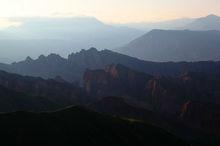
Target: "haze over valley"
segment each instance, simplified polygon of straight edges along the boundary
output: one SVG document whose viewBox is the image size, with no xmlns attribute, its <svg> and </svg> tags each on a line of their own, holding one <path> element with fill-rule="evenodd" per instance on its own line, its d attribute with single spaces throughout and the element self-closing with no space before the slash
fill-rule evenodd
<svg viewBox="0 0 220 146">
<path fill-rule="evenodd" d="M 210 16 L 194 19 L 180 19 L 155 23 L 150 24 L 146 23 L 139 27 L 133 27 L 129 23 L 122 26 L 104 23 L 93 17 L 66 17 L 68 18 L 57 17 L 37 18 L 39 17 L 27 18 L 9 18 L 10 22 L 19 22 L 19 24 L 1 29 L 0 38 L 0 62 L 9 63 L 22 60 L 28 56 L 35 58 L 43 54 L 48 55 L 51 53 L 56 53 L 66 58 L 70 53 L 75 52 L 92 47 L 96 47 L 100 50 L 107 49 L 118 51 L 142 59 L 152 61 L 189 61 L 214 60 L 218 60 L 218 43 L 217 36 L 213 36 L 213 40 L 210 36 L 211 31 L 216 30 L 213 35 L 217 35 L 220 24 L 220 17 L 213 15 L 208 15 Z M 178 30 L 190 30 L 188 37 L 185 31 L 185 37 L 189 38 L 189 40 L 182 38 L 171 38 L 174 31 L 168 32 L 167 30 L 166 35 L 172 35 L 165 38 L 170 40 L 164 40 L 163 38 L 165 31 L 160 31 L 162 34 L 156 34 L 155 38 L 143 40 L 145 44 L 138 42 L 136 46 L 134 44 L 135 40 L 144 39 L 149 33 L 157 31 L 150 31 L 153 29 Z M 209 55 L 205 56 L 195 51 L 193 57 L 184 52 L 178 51 L 178 49 L 183 50 L 193 48 L 206 53 L 205 49 L 211 51 Z M 155 53 L 161 54 L 160 50 L 171 51 L 170 54 L 162 58 L 155 56 Z M 197 38 L 196 35 L 200 35 L 198 31 L 210 31 Z M 210 38 L 204 42 L 200 40 L 206 37 Z M 154 41 L 158 45 L 156 46 L 152 45 Z M 175 55 L 175 51 L 169 49 L 176 49 L 177 53 Z M 125 46 L 125 49 L 118 49 L 124 46 Z M 170 55 L 177 57 L 175 58 L 170 57 Z M 203 46 L 200 42 L 205 43 Z M 154 54 L 151 49 L 155 50 Z M 194 41 L 193 45 L 190 41 Z M 189 47 L 184 45 L 189 44 Z M 185 54 L 183 57 L 179 56 Z M 165 45 L 163 41 L 167 43 Z M 145 54 L 145 57 L 141 56 Z M 180 34 L 176 36 L 182 35 Z M 183 44 L 181 44 L 181 40 Z M 141 50 L 137 49 L 141 48 Z"/>
<path fill-rule="evenodd" d="M 134 1 L 110 0 L 95 0 L 91 1 L 69 0 L 24 0 L 20 1 L 12 0 L 0 1 L 0 145 L 7 146 L 67 146 L 71 145 L 84 146 L 204 146 L 220 146 L 220 140 L 220 12 L 220 2 L 216 0 L 193 1 L 189 0 L 182 1 L 174 0 L 163 1 L 159 0 L 138 0 Z"/>
</svg>

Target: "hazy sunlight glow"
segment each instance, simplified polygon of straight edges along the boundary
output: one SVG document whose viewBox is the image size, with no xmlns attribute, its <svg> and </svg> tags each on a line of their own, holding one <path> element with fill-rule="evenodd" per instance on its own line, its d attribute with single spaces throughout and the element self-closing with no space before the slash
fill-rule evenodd
<svg viewBox="0 0 220 146">
<path fill-rule="evenodd" d="M 39 17 L 52 16 L 92 16 L 106 22 L 116 23 L 138 22 L 143 21 L 156 21 L 176 18 L 185 17 L 198 17 L 207 15 L 211 13 L 220 15 L 220 0 L 157 0 L 0 0 L 0 17 L 31 17 L 35 16 Z"/>
</svg>

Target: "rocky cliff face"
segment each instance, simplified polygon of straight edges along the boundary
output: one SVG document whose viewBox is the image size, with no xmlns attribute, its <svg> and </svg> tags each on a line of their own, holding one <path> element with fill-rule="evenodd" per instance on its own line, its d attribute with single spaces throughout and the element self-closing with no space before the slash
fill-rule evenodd
<svg viewBox="0 0 220 146">
<path fill-rule="evenodd" d="M 204 131 L 208 131 L 209 133 L 213 133 L 218 134 L 220 129 L 219 123 L 220 121 L 220 110 L 219 105 L 212 103 L 210 103 L 198 101 L 189 100 L 182 105 L 181 112 L 179 116 L 179 119 L 183 121 L 192 127 L 197 128 Z"/>
<path fill-rule="evenodd" d="M 108 65 L 105 70 L 97 70 L 93 71 L 88 69 L 84 75 L 84 86 L 87 92 L 94 95 L 99 97 L 112 96 L 116 96 L 123 97 L 127 99 L 131 99 L 149 104 L 150 104 L 153 109 L 158 111 L 172 114 L 177 115 L 181 112 L 181 106 L 189 100 L 196 100 L 206 102 L 215 103 L 219 104 L 220 100 L 218 98 L 220 94 L 219 90 L 220 88 L 220 81 L 218 75 L 210 75 L 202 73 L 185 73 L 178 77 L 155 77 L 142 73 L 133 70 L 128 68 L 121 65 Z"/>
<path fill-rule="evenodd" d="M 174 79 L 169 79 L 161 77 L 155 77 L 128 68 L 122 65 L 110 65 L 106 66 L 105 70 L 97 70 L 93 71 L 91 70 L 87 70 L 84 75 L 84 86 L 86 90 L 89 94 L 93 94 L 94 96 L 101 97 L 112 96 L 123 97 L 128 101 L 132 99 L 136 102 L 147 103 L 145 104 L 149 105 L 147 108 L 152 108 L 155 110 L 162 112 L 176 113 L 179 109 L 181 104 L 180 100 L 183 95 L 180 97 L 177 96 L 183 93 L 177 91 L 180 90 L 176 84 Z"/>
<path fill-rule="evenodd" d="M 217 135 L 220 128 L 218 124 L 220 120 L 219 118 L 220 110 L 219 106 L 220 102 L 219 98 L 220 94 L 220 81 L 219 75 L 212 75 L 208 74 L 187 72 L 177 77 L 156 77 L 141 73 L 120 65 L 109 65 L 103 70 L 88 70 L 84 75 L 84 85 L 86 92 L 100 98 L 100 102 L 93 104 L 93 108 L 99 111 L 114 114 L 119 114 L 127 116 L 139 116 L 138 112 L 136 113 L 128 112 L 135 109 L 144 108 L 160 114 L 166 115 L 194 129 L 207 133 Z M 116 98 L 104 98 L 106 97 L 120 97 L 120 100 L 115 100 Z M 182 128 L 180 131 L 187 131 Z M 127 109 L 127 114 L 123 109 Z M 137 110 L 141 113 L 143 110 Z M 179 127 L 177 123 L 172 123 L 177 125 Z M 164 125 L 169 127 L 171 125 Z M 137 108 L 131 108 L 132 106 Z"/>
<path fill-rule="evenodd" d="M 141 99 L 144 92 L 145 84 L 149 81 L 152 76 L 139 72 L 130 69 L 124 66 L 120 65 L 110 65 L 106 66 L 105 70 L 97 70 L 95 71 L 87 70 L 84 75 L 84 88 L 85 86 L 87 92 L 96 96 L 102 97 L 107 96 L 117 96 L 130 97 L 134 97 L 137 99 Z"/>
<path fill-rule="evenodd" d="M 145 92 L 149 94 L 149 96 L 147 97 L 151 103 L 154 109 L 154 110 L 159 111 L 163 113 L 175 114 L 179 112 L 179 110 L 181 103 L 183 99 L 182 99 L 184 95 L 183 93 L 179 93 L 178 91 L 179 89 L 172 81 L 165 78 L 153 78 L 147 83 L 146 87 Z"/>
</svg>

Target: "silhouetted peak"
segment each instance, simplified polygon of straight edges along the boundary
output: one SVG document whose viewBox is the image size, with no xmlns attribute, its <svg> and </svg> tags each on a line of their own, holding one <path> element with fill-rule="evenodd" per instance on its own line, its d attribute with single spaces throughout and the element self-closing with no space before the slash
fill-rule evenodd
<svg viewBox="0 0 220 146">
<path fill-rule="evenodd" d="M 219 19 L 220 17 L 216 15 L 212 14 L 209 15 L 204 18 L 207 18 L 214 19 L 212 18 L 217 19 L 215 18 Z"/>
<path fill-rule="evenodd" d="M 73 53 L 68 56 L 68 59 L 73 59 L 73 57 L 78 56 L 82 56 L 86 55 L 88 56 L 86 57 L 91 56 L 95 54 L 98 54 L 99 51 L 95 48 L 93 47 L 87 50 L 83 49 L 79 52 Z"/>
<path fill-rule="evenodd" d="M 98 52 L 98 50 L 96 48 L 92 47 L 91 48 L 87 50 L 83 49 L 78 53 L 85 53 Z M 77 52 L 76 54 L 78 54 Z"/>
<path fill-rule="evenodd" d="M 212 25 L 216 25 L 216 23 L 220 21 L 220 17 L 216 15 L 212 14 L 209 15 L 205 17 L 198 18 L 195 22 L 199 21 L 198 22 L 206 23 L 210 23 Z"/>
<path fill-rule="evenodd" d="M 97 54 L 98 52 L 99 51 L 95 48 L 93 47 L 87 50 L 81 51 L 86 53 L 89 54 Z"/>
<path fill-rule="evenodd" d="M 60 55 L 53 53 L 47 56 L 52 58 L 56 57 L 60 57 Z"/>
<path fill-rule="evenodd" d="M 93 51 L 97 52 L 98 50 L 96 48 L 92 47 L 89 49 L 87 50 L 89 51 Z"/>
<path fill-rule="evenodd" d="M 43 55 L 41 55 L 37 58 L 40 60 L 43 60 L 47 58 Z"/>
<path fill-rule="evenodd" d="M 60 55 L 52 53 L 53 54 L 48 55 L 48 57 L 46 58 L 53 60 L 58 60 L 63 59 Z"/>
<path fill-rule="evenodd" d="M 28 62 L 30 62 L 34 60 L 29 56 L 28 56 L 25 61 Z"/>
<path fill-rule="evenodd" d="M 82 50 L 79 52 L 74 54 L 74 53 L 68 56 L 68 62 L 74 63 L 76 62 L 80 62 L 81 66 L 85 66 L 87 68 L 97 68 L 98 65 L 98 68 L 102 68 L 103 66 L 103 62 L 102 60 L 103 54 L 96 49 L 94 48 L 92 48 L 88 50 Z"/>
<path fill-rule="evenodd" d="M 52 53 L 53 54 L 47 55 L 49 56 L 40 55 L 38 58 L 38 60 L 42 60 L 40 61 L 45 60 L 58 61 L 63 60 L 61 59 L 66 60 L 60 56 L 60 55 Z"/>
</svg>

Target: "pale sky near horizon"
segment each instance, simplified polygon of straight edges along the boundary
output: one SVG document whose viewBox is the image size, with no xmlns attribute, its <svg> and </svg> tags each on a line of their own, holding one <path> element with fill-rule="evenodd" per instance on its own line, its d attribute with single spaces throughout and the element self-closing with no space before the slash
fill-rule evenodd
<svg viewBox="0 0 220 146">
<path fill-rule="evenodd" d="M 90 16 L 95 17 L 102 21 L 109 23 L 119 23 L 142 22 L 157 21 L 166 20 L 185 17 L 198 17 L 205 16 L 209 14 L 213 14 L 220 15 L 220 0 L 0 0 L 0 17 L 35 17 L 66 16 Z"/>
</svg>

